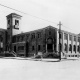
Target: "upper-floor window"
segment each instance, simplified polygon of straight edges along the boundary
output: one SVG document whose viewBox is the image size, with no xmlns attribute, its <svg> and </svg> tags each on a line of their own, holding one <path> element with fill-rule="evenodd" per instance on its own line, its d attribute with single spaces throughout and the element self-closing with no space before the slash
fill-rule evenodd
<svg viewBox="0 0 80 80">
<path fill-rule="evenodd" d="M 41 36 L 41 32 L 38 32 L 38 38 L 42 37 Z"/>
<path fill-rule="evenodd" d="M 64 33 L 64 39 L 67 40 L 68 38 L 68 34 Z"/>
<path fill-rule="evenodd" d="M 18 27 L 19 25 L 19 20 L 15 20 L 15 23 L 14 28 L 19 29 Z"/>
<path fill-rule="evenodd" d="M 10 19 L 8 19 L 7 24 L 8 24 L 8 28 L 10 28 Z"/>
<path fill-rule="evenodd" d="M 15 25 L 19 25 L 19 20 L 15 20 Z"/>
<path fill-rule="evenodd" d="M 80 42 L 80 37 L 78 37 L 78 42 Z"/>
<path fill-rule="evenodd" d="M 13 36 L 12 40 L 14 44 L 16 41 L 16 36 Z"/>
<path fill-rule="evenodd" d="M 24 39 L 24 35 L 21 36 L 21 41 L 25 40 Z"/>
<path fill-rule="evenodd" d="M 31 39 L 34 39 L 35 38 L 35 34 L 34 32 L 31 36 Z"/>
<path fill-rule="evenodd" d="M 9 18 L 8 23 L 10 26 L 10 20 Z"/>
<path fill-rule="evenodd" d="M 49 35 L 51 35 L 51 31 L 49 31 Z"/>
<path fill-rule="evenodd" d="M 69 35 L 69 40 L 72 40 L 72 35 Z"/>
<path fill-rule="evenodd" d="M 20 36 L 17 37 L 17 42 L 21 41 L 20 40 Z"/>
<path fill-rule="evenodd" d="M 74 41 L 76 41 L 76 36 L 74 36 Z"/>
</svg>

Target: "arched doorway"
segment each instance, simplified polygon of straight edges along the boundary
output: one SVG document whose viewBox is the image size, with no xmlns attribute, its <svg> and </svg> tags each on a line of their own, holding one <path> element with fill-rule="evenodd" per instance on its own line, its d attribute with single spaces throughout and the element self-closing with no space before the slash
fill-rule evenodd
<svg viewBox="0 0 80 80">
<path fill-rule="evenodd" d="M 49 52 L 53 52 L 53 39 L 52 38 L 48 38 L 47 43 L 47 51 Z"/>
</svg>

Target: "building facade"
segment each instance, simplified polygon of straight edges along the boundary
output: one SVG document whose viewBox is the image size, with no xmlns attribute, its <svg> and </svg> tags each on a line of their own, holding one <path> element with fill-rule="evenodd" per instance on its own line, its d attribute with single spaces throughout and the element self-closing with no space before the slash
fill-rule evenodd
<svg viewBox="0 0 80 80">
<path fill-rule="evenodd" d="M 2 29 L 0 29 L 0 48 L 1 52 L 8 51 L 13 51 L 18 55 L 16 56 L 32 57 L 35 55 L 39 55 L 40 53 L 44 55 L 47 54 L 51 53 L 56 55 L 59 56 L 59 47 L 61 51 L 61 56 L 62 58 L 73 57 L 80 57 L 80 35 L 76 34 L 61 30 L 60 37 L 60 48 L 59 45 L 59 29 L 56 28 L 51 26 L 48 26 L 44 28 L 28 32 L 23 33 L 19 33 L 18 34 L 19 30 L 21 19 L 22 16 L 19 15 L 14 13 L 12 13 L 8 15 L 7 18 L 7 28 L 6 30 Z"/>
</svg>

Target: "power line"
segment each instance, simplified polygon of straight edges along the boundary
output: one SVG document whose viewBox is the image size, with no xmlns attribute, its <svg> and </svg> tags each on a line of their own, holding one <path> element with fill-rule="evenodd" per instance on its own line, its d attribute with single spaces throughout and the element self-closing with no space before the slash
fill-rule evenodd
<svg viewBox="0 0 80 80">
<path fill-rule="evenodd" d="M 26 13 L 16 9 L 10 7 L 0 4 L 0 6 L 6 7 L 6 8 L 17 11 L 18 12 L 23 13 L 23 14 L 31 16 L 42 20 L 49 22 L 56 24 L 58 24 L 52 21 L 47 20 L 36 16 Z"/>
<path fill-rule="evenodd" d="M 35 16 L 28 13 L 26 13 L 22 11 L 9 7 L 2 4 L 0 4 L 0 6 L 5 7 L 12 10 L 19 12 L 23 14 L 31 16 L 45 21 L 50 22 L 55 24 L 59 24 L 52 21 L 48 20 Z M 67 28 L 70 29 L 70 28 L 63 25 L 62 26 Z M 72 30 L 72 29 L 71 28 L 71 30 Z"/>
</svg>

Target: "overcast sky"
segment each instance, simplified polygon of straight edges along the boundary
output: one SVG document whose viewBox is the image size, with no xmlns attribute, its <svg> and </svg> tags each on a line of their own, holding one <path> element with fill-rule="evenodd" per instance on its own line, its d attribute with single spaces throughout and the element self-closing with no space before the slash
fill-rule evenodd
<svg viewBox="0 0 80 80">
<path fill-rule="evenodd" d="M 33 30 L 38 29 L 45 27 L 49 25 L 51 25 L 58 28 L 58 26 L 56 25 L 60 22 L 58 21 L 61 21 L 63 25 L 62 28 L 62 29 L 66 30 L 70 32 L 77 33 L 77 34 L 80 33 L 80 0 L 0 0 L 0 4 L 2 4 L 9 7 L 13 8 L 26 13 L 39 17 L 53 22 L 57 23 L 57 24 L 56 24 L 42 20 L 31 16 L 30 15 L 26 15 L 22 13 L 12 10 L 9 9 L 4 7 L 0 6 L 0 28 L 2 28 L 6 29 L 7 25 L 6 19 L 6 15 L 10 14 L 10 13 L 14 12 L 21 15 L 22 16 L 21 30 L 25 32 Z"/>
</svg>

